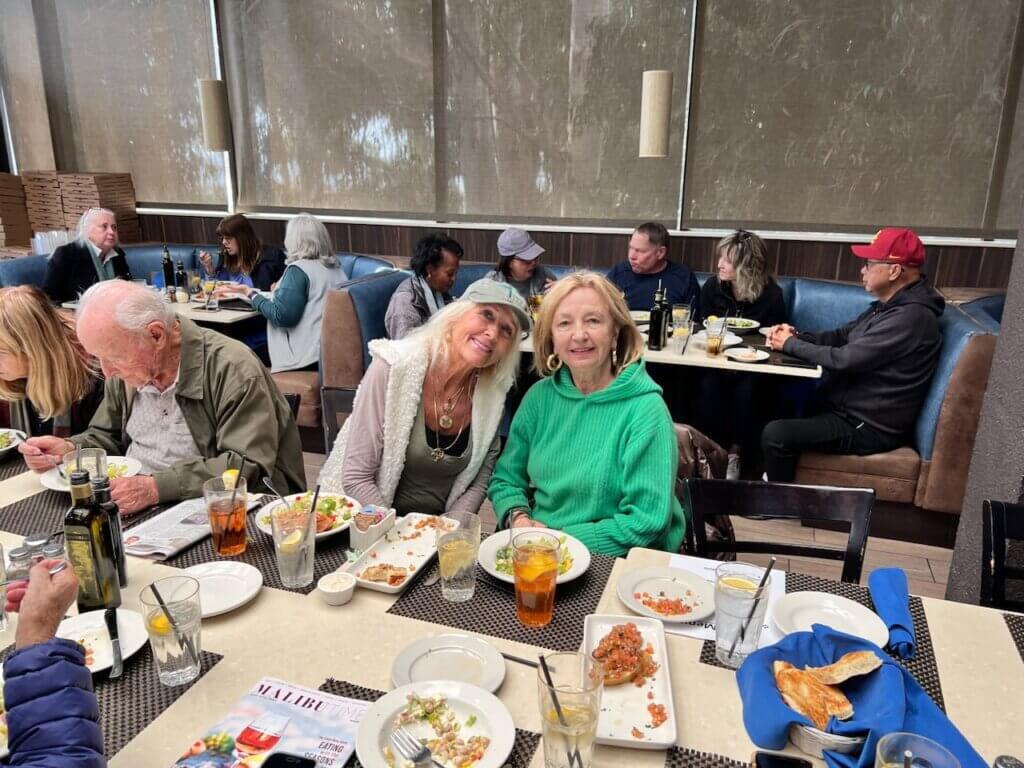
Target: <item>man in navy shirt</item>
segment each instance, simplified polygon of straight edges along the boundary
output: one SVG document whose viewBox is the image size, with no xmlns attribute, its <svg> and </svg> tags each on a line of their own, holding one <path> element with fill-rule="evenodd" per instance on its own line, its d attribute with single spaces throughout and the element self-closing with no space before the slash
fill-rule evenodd
<svg viewBox="0 0 1024 768">
<path fill-rule="evenodd" d="M 660 223 L 648 222 L 637 227 L 630 238 L 628 260 L 614 266 L 607 277 L 623 291 L 630 310 L 650 310 L 654 303 L 655 292 L 660 282 L 664 288 L 667 304 L 692 304 L 693 316 L 700 317 L 700 288 L 695 275 L 686 265 L 667 261 L 669 238 L 668 230 Z"/>
</svg>

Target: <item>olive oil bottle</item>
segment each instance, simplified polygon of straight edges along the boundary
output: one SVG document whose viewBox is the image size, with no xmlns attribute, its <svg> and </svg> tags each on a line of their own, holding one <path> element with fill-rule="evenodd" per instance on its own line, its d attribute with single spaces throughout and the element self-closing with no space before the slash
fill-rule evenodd
<svg viewBox="0 0 1024 768">
<path fill-rule="evenodd" d="M 109 517 L 106 511 L 94 501 L 90 485 L 89 472 L 83 470 L 72 472 L 70 480 L 72 505 L 65 517 L 65 539 L 69 560 L 79 580 L 79 589 L 77 601 L 79 612 L 118 607 L 121 602 L 117 563 Z"/>
<path fill-rule="evenodd" d="M 101 475 L 91 480 L 91 487 L 94 501 L 107 515 L 112 538 L 113 549 L 117 566 L 119 586 L 123 588 L 127 585 L 126 555 L 124 549 L 123 530 L 119 510 L 111 498 L 109 479 L 105 476 Z"/>
</svg>

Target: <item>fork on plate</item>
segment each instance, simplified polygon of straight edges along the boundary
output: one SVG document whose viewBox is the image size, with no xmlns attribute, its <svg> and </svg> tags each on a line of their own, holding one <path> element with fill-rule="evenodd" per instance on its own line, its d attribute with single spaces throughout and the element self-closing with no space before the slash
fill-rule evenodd
<svg viewBox="0 0 1024 768">
<path fill-rule="evenodd" d="M 446 768 L 443 764 L 432 758 L 431 750 L 414 737 L 403 727 L 398 727 L 392 732 L 391 741 L 401 758 L 413 762 L 416 766 L 425 765 L 433 765 L 439 768 Z"/>
</svg>

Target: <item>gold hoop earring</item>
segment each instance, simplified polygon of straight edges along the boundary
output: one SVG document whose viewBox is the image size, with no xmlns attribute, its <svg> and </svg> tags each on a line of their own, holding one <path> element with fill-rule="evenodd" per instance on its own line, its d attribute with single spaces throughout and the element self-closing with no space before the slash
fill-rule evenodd
<svg viewBox="0 0 1024 768">
<path fill-rule="evenodd" d="M 559 370 L 562 366 L 562 361 L 553 353 L 547 357 L 546 362 L 546 367 L 553 373 Z"/>
</svg>

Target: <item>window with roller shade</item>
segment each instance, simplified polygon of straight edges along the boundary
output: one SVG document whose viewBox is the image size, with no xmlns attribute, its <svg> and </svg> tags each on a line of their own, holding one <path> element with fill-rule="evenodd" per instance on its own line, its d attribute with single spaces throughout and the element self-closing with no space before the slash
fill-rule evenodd
<svg viewBox="0 0 1024 768">
<path fill-rule="evenodd" d="M 214 76 L 211 22 L 207 0 L 44 0 L 31 3 L 11 0 L 12 6 L 23 5 L 10 16 L 4 0 L 3 36 L 36 41 L 46 108 L 39 99 L 39 80 L 5 83 L 5 89 L 25 98 L 24 103 L 8 104 L 20 169 L 47 169 L 44 143 L 51 142 L 55 166 L 62 171 L 131 172 L 138 202 L 223 205 L 226 199 L 225 170 L 221 153 L 208 152 L 203 145 L 197 78 Z M 39 126 L 47 113 L 51 136 Z M 8 63 L 4 71 L 9 77 L 12 70 Z M 21 123 L 24 115 L 33 122 Z"/>
</svg>

